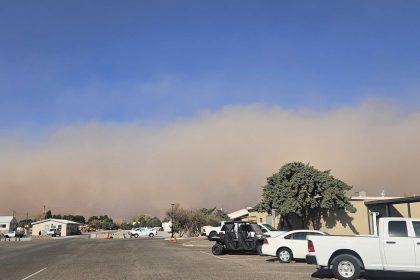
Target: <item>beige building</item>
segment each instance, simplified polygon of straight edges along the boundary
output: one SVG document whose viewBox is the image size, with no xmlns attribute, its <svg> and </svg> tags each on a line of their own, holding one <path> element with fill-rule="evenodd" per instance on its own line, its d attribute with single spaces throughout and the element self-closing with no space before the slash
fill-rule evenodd
<svg viewBox="0 0 420 280">
<path fill-rule="evenodd" d="M 61 232 L 61 236 L 64 236 L 75 235 L 79 233 L 79 228 L 80 224 L 79 223 L 67 220 L 57 219 L 45 219 L 47 220 L 43 220 L 32 223 L 32 235 L 39 236 L 44 236 L 48 235 L 47 232 L 49 232 L 53 230 L 58 230 Z"/>
<path fill-rule="evenodd" d="M 361 195 L 362 196 L 352 197 L 350 201 L 357 211 L 353 213 L 343 210 L 332 211 L 322 214 L 320 218 L 315 221 L 319 225 L 315 227 L 325 232 L 336 235 L 354 235 L 356 234 L 365 235 L 373 233 L 373 222 L 371 218 L 370 212 L 375 212 L 379 213 L 380 217 L 405 217 L 420 218 L 420 196 L 399 198 L 381 197 L 369 197 Z M 250 210 L 247 215 L 243 215 L 240 219 L 244 221 L 253 221 L 259 223 L 266 223 L 271 225 L 276 228 L 287 230 L 280 216 L 274 216 Z M 294 229 L 300 228 L 299 222 L 292 219 L 292 224 Z M 314 228 L 313 223 L 310 223 L 310 229 Z"/>
</svg>

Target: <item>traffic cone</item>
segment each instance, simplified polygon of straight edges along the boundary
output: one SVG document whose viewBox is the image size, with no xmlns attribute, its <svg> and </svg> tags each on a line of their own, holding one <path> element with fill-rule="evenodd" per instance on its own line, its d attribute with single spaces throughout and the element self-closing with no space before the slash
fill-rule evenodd
<svg viewBox="0 0 420 280">
<path fill-rule="evenodd" d="M 176 236 L 175 235 L 171 237 L 171 241 L 174 242 L 176 242 Z"/>
</svg>

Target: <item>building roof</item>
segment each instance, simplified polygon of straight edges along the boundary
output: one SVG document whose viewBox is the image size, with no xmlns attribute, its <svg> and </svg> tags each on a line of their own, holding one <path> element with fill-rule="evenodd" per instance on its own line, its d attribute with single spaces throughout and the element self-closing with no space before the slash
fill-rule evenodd
<svg viewBox="0 0 420 280">
<path fill-rule="evenodd" d="M 54 219 L 50 218 L 52 219 L 47 219 L 31 223 L 33 224 L 31 225 L 47 222 L 52 221 L 65 224 L 79 224 L 77 225 L 81 224 L 73 221 L 72 221 L 60 219 Z"/>
<path fill-rule="evenodd" d="M 365 205 L 377 205 L 396 204 L 411 203 L 420 202 L 420 196 L 413 196 L 411 197 L 406 197 L 394 198 L 378 200 L 365 201 Z"/>
<path fill-rule="evenodd" d="M 349 199 L 352 201 L 377 201 L 381 200 L 398 199 L 402 197 L 393 197 L 371 196 L 354 196 Z"/>
<path fill-rule="evenodd" d="M 14 218 L 13 216 L 0 216 L 0 223 L 10 223 Z"/>
<path fill-rule="evenodd" d="M 239 210 L 228 214 L 228 217 L 231 219 L 235 219 L 240 218 L 244 216 L 247 216 L 249 213 L 250 212 L 246 209 L 241 209 Z"/>
</svg>

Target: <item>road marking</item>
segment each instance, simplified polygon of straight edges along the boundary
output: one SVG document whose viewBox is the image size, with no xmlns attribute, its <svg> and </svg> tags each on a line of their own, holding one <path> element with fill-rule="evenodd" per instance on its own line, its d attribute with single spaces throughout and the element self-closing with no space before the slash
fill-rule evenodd
<svg viewBox="0 0 420 280">
<path fill-rule="evenodd" d="M 204 254 L 206 254 L 219 259 L 224 260 L 224 259 L 218 256 L 216 256 L 207 252 L 202 251 L 198 251 Z"/>
<path fill-rule="evenodd" d="M 46 267 L 42 269 L 26 277 L 20 280 L 25 280 L 30 278 L 31 277 L 36 276 L 34 275 L 38 274 L 48 268 Z"/>
<path fill-rule="evenodd" d="M 211 243 L 209 247 L 209 245 L 197 244 L 192 244 L 190 243 L 195 243 L 198 241 L 188 241 L 190 242 L 186 242 L 182 244 L 182 246 L 189 247 L 198 247 L 207 248 L 211 248 Z"/>
</svg>

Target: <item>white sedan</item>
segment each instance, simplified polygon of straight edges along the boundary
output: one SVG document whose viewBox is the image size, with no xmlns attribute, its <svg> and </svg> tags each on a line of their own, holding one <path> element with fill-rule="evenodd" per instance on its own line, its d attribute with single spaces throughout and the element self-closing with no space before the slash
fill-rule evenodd
<svg viewBox="0 0 420 280">
<path fill-rule="evenodd" d="M 289 262 L 294 259 L 304 259 L 308 253 L 307 235 L 326 235 L 326 233 L 320 231 L 310 230 L 293 230 L 276 237 L 269 237 L 265 239 L 262 248 L 262 255 L 266 255 L 275 256 L 282 262 Z"/>
</svg>

